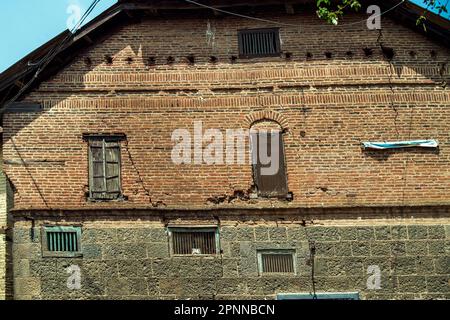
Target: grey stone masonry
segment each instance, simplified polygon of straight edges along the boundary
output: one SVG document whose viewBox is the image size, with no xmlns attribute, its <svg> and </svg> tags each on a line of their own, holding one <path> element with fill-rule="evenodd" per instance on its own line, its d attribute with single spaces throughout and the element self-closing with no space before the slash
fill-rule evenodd
<svg viewBox="0 0 450 320">
<path fill-rule="evenodd" d="M 314 278 L 317 292 L 359 292 L 361 299 L 449 299 L 449 225 L 403 224 L 391 224 L 368 226 L 303 226 L 296 224 L 270 225 L 260 224 L 240 226 L 224 225 L 219 228 L 220 250 L 216 256 L 175 256 L 171 254 L 170 238 L 164 225 L 143 227 L 137 222 L 103 226 L 82 226 L 82 258 L 43 258 L 38 223 L 33 233 L 29 222 L 18 222 L 14 229 L 14 290 L 16 299 L 257 299 L 265 298 L 275 299 L 277 293 L 307 293 L 312 291 L 312 264 L 314 261 Z M 258 266 L 258 254 L 259 250 L 293 250 L 296 274 L 281 274 L 261 275 Z M 69 289 L 67 267 L 77 265 L 81 272 L 81 289 Z M 368 283 L 373 273 L 367 270 L 375 265 L 380 270 L 380 287 L 369 288 Z M 315 255 L 311 260 L 310 243 L 314 243 Z"/>
</svg>

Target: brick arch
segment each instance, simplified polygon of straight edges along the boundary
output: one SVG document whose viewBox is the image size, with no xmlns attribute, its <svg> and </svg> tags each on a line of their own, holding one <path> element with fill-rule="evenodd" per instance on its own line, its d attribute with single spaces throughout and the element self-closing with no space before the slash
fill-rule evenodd
<svg viewBox="0 0 450 320">
<path fill-rule="evenodd" d="M 250 128 L 255 124 L 262 121 L 273 121 L 279 124 L 280 125 L 282 130 L 284 131 L 288 131 L 289 129 L 289 124 L 287 119 L 281 114 L 277 112 L 270 110 L 262 110 L 264 111 L 259 111 L 251 113 L 252 114 L 247 115 L 245 119 L 247 124 L 248 128 Z"/>
<path fill-rule="evenodd" d="M 258 131 L 259 130 L 269 130 L 282 132 L 284 131 L 282 127 L 277 121 L 264 119 L 265 120 L 258 120 L 251 125 L 250 129 Z"/>
</svg>

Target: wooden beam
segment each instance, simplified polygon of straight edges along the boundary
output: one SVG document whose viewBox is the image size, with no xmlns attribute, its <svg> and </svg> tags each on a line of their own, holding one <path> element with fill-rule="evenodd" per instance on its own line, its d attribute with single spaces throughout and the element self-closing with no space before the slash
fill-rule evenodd
<svg viewBox="0 0 450 320">
<path fill-rule="evenodd" d="M 56 56 L 54 59 L 57 63 L 61 64 L 65 61 L 59 56 Z"/>
<path fill-rule="evenodd" d="M 147 14 L 153 16 L 157 16 L 158 14 L 158 9 L 153 7 L 151 8 L 150 8 L 145 11 L 146 13 Z"/>
<path fill-rule="evenodd" d="M 87 35 L 86 35 L 82 38 L 85 40 L 90 44 L 92 44 L 95 42 L 90 38 L 92 37 L 90 37 Z"/>
<path fill-rule="evenodd" d="M 127 10 L 144 10 L 156 7 L 160 10 L 186 10 L 193 9 L 191 10 L 206 9 L 204 8 L 187 2 L 181 1 L 162 1 L 157 4 L 141 3 L 123 3 L 122 7 Z M 229 1 L 220 1 L 209 5 L 216 8 L 224 9 L 228 8 L 245 7 L 255 7 L 266 6 L 283 5 L 283 2 L 275 0 L 248 0 L 239 2 Z M 289 0 L 289 3 L 306 4 L 316 2 L 312 0 Z M 205 2 L 197 1 L 200 3 L 204 3 Z"/>
<path fill-rule="evenodd" d="M 128 10 L 124 10 L 124 11 L 129 18 L 134 18 L 134 15 L 132 11 Z"/>
<path fill-rule="evenodd" d="M 295 14 L 295 12 L 293 4 L 289 3 L 285 3 L 285 7 L 287 14 Z"/>
<path fill-rule="evenodd" d="M 83 28 L 83 31 L 76 35 L 73 39 L 72 43 L 77 41 L 82 38 L 88 34 L 92 31 L 96 29 L 103 24 L 114 18 L 114 17 L 122 12 L 122 10 L 117 10 L 109 15 L 92 23 L 93 24 L 88 26 L 90 27 Z"/>
<path fill-rule="evenodd" d="M 17 79 L 14 83 L 17 87 L 21 88 L 25 85 L 24 84 L 22 81 L 18 80 Z"/>
</svg>

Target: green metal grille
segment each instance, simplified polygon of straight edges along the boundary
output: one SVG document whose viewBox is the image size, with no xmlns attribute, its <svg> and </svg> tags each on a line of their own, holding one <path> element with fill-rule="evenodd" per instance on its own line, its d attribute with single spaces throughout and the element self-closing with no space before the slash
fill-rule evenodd
<svg viewBox="0 0 450 320">
<path fill-rule="evenodd" d="M 74 256 L 81 253 L 81 227 L 73 226 L 47 226 L 43 228 L 43 252 L 44 256 Z"/>
<path fill-rule="evenodd" d="M 78 243 L 78 237 L 77 232 L 47 232 L 47 239 L 48 251 L 53 252 L 79 252 Z"/>
</svg>

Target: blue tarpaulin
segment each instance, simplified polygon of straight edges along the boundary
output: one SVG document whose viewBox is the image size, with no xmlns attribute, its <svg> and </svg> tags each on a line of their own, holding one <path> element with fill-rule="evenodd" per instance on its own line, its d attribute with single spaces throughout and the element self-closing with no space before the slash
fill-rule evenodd
<svg viewBox="0 0 450 320">
<path fill-rule="evenodd" d="M 363 148 L 366 149 L 374 149 L 381 150 L 390 149 L 407 148 L 411 147 L 432 148 L 436 148 L 440 145 L 439 144 L 437 140 L 417 140 L 413 141 L 409 141 L 387 142 L 363 142 Z"/>
</svg>

